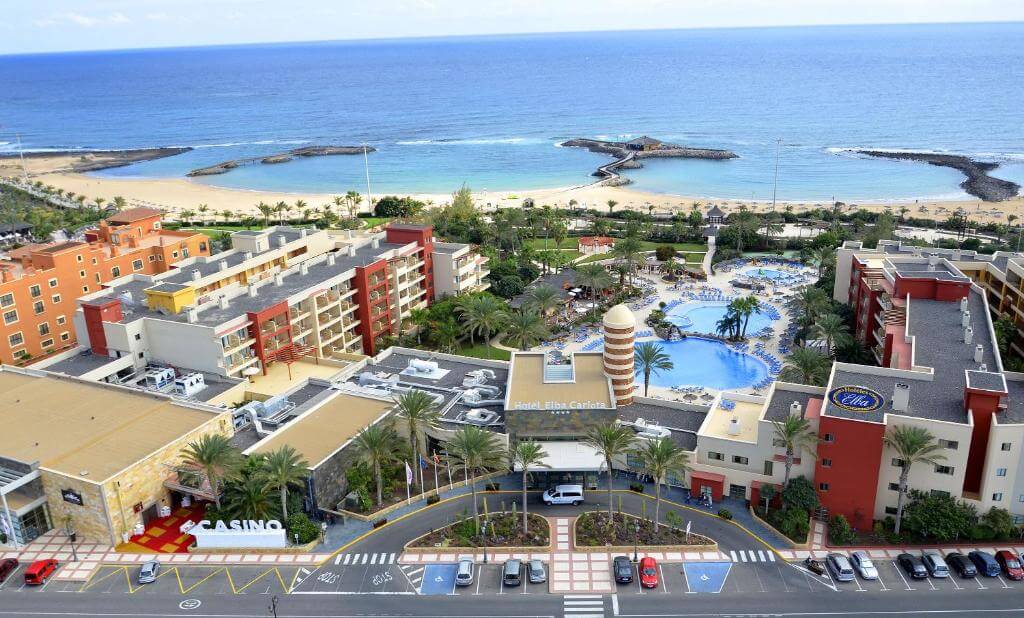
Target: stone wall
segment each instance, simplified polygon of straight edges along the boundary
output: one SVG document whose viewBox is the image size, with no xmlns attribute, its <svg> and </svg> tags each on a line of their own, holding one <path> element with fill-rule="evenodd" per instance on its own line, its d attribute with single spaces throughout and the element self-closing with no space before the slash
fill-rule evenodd
<svg viewBox="0 0 1024 618">
<path fill-rule="evenodd" d="M 315 503 L 313 508 L 336 509 L 348 491 L 345 473 L 348 468 L 355 463 L 358 456 L 354 447 L 350 444 L 328 458 L 312 472 L 311 479 Z"/>
<path fill-rule="evenodd" d="M 72 528 L 77 534 L 78 541 L 91 541 L 114 544 L 116 540 L 112 538 L 110 525 L 107 515 L 106 504 L 99 484 L 42 469 L 40 476 L 43 483 L 43 490 L 48 504 L 52 525 L 56 528 L 63 528 L 65 516 L 72 516 Z M 64 501 L 62 493 L 66 488 L 80 493 L 83 502 L 81 506 Z"/>
<path fill-rule="evenodd" d="M 542 438 L 576 436 L 582 436 L 592 427 L 613 423 L 616 418 L 616 410 L 584 410 L 562 411 L 530 410 L 507 410 L 506 415 L 506 427 L 511 438 L 515 440 L 526 438 Z"/>
</svg>

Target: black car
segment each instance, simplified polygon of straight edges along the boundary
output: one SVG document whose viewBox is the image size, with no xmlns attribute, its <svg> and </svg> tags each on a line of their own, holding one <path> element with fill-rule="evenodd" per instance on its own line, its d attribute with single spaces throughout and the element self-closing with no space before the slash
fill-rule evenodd
<svg viewBox="0 0 1024 618">
<path fill-rule="evenodd" d="M 962 578 L 973 578 L 977 576 L 977 569 L 971 560 L 966 556 L 957 552 L 952 552 L 946 555 L 946 561 L 949 567 L 956 572 Z"/>
<path fill-rule="evenodd" d="M 613 570 L 615 581 L 618 583 L 631 583 L 633 580 L 633 568 L 628 556 L 616 556 L 613 561 Z"/>
<path fill-rule="evenodd" d="M 1001 574 L 1002 569 L 999 564 L 995 559 L 993 555 L 987 552 L 977 550 L 969 552 L 968 556 L 977 568 L 979 574 L 989 577 L 995 577 Z"/>
<path fill-rule="evenodd" d="M 897 561 L 902 569 L 913 579 L 924 579 L 928 577 L 928 572 L 925 566 L 919 557 L 913 555 L 908 553 L 902 553 L 897 556 Z"/>
</svg>

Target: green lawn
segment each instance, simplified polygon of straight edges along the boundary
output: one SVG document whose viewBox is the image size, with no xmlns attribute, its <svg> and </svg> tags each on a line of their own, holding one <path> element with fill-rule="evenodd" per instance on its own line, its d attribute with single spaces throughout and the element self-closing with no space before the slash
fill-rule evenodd
<svg viewBox="0 0 1024 618">
<path fill-rule="evenodd" d="M 684 253 L 681 253 L 681 257 L 677 256 L 677 261 L 682 261 L 682 258 L 685 258 L 686 263 L 690 265 L 698 265 L 702 263 L 705 253 L 703 252 L 688 252 Z M 607 259 L 613 259 L 607 254 L 595 254 L 583 258 L 574 263 L 577 265 L 585 264 Z"/>
<path fill-rule="evenodd" d="M 368 217 L 366 218 L 361 218 L 361 221 L 363 221 L 365 227 L 370 228 L 386 223 L 391 219 L 387 217 Z"/>
<path fill-rule="evenodd" d="M 251 229 L 262 229 L 262 221 L 260 224 L 251 227 L 239 224 L 219 225 L 215 227 L 182 227 L 179 229 L 203 233 L 208 235 L 223 232 L 232 232 Z"/>
<path fill-rule="evenodd" d="M 554 239 L 535 238 L 526 240 L 523 244 L 536 250 L 561 249 L 577 249 L 578 245 L 578 238 L 574 237 L 565 237 L 561 242 L 556 244 Z"/>
<path fill-rule="evenodd" d="M 655 250 L 657 247 L 665 245 L 672 245 L 677 251 L 686 252 L 695 252 L 704 253 L 708 250 L 706 244 L 700 243 L 669 243 L 649 241 L 641 241 L 641 250 L 648 251 Z"/>
<path fill-rule="evenodd" d="M 487 351 L 485 347 L 482 343 L 478 343 L 472 346 L 466 344 L 455 351 L 455 353 L 460 355 L 478 358 L 487 358 Z M 510 352 L 506 350 L 497 348 L 492 346 L 490 349 L 490 360 L 504 360 L 506 361 L 510 359 Z"/>
</svg>

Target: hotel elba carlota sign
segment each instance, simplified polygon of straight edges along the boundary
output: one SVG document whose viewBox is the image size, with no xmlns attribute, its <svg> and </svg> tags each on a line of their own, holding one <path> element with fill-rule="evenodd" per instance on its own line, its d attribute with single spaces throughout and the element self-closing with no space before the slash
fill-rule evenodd
<svg viewBox="0 0 1024 618">
<path fill-rule="evenodd" d="M 884 404 L 884 399 L 882 395 L 871 389 L 859 386 L 842 386 L 832 389 L 828 394 L 828 399 L 835 406 L 843 410 L 854 412 L 869 413 L 880 409 Z"/>
<path fill-rule="evenodd" d="M 281 522 L 277 520 L 244 520 L 218 521 L 213 524 L 208 520 L 201 520 L 187 532 L 196 538 L 196 546 L 202 548 L 282 548 L 286 546 L 286 539 L 285 530 Z"/>
</svg>

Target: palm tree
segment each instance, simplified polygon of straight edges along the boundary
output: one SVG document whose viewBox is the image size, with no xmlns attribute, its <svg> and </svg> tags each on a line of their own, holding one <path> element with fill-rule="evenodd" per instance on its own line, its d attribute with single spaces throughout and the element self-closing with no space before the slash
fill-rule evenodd
<svg viewBox="0 0 1024 618">
<path fill-rule="evenodd" d="M 608 207 L 609 211 L 609 215 L 611 215 L 614 209 L 618 204 L 618 202 L 614 200 L 608 200 L 606 203 Z"/>
<path fill-rule="evenodd" d="M 279 218 L 279 225 L 284 225 L 284 213 L 290 209 L 290 205 L 284 201 L 279 201 L 274 205 L 273 210 L 278 214 Z"/>
<path fill-rule="evenodd" d="M 409 320 L 417 329 L 417 344 L 422 344 L 422 331 L 429 326 L 431 317 L 429 310 L 422 308 L 416 308 L 411 310 Z"/>
<path fill-rule="evenodd" d="M 301 487 L 308 476 L 309 463 L 290 445 L 284 445 L 266 455 L 264 471 L 268 485 L 273 488 L 277 488 L 280 494 L 282 520 L 288 521 L 287 499 L 289 487 Z"/>
<path fill-rule="evenodd" d="M 94 201 L 95 206 L 97 214 L 101 213 L 102 205 L 107 201 L 103 198 L 95 198 Z"/>
<path fill-rule="evenodd" d="M 124 210 L 127 205 L 127 201 L 121 196 L 115 196 L 113 199 L 113 205 L 115 209 L 119 211 Z M 60 190 L 58 190 L 58 195 L 63 192 Z"/>
<path fill-rule="evenodd" d="M 886 433 L 884 440 L 885 445 L 895 450 L 901 463 L 901 470 L 899 479 L 898 502 L 894 532 L 899 535 L 904 507 L 904 501 L 908 491 L 908 480 L 912 466 L 916 463 L 934 465 L 946 459 L 944 455 L 939 452 L 945 448 L 939 444 L 926 428 L 906 425 L 897 425 L 891 431 Z"/>
<path fill-rule="evenodd" d="M 790 478 L 791 470 L 795 460 L 795 454 L 799 450 L 813 458 L 816 457 L 817 436 L 807 419 L 797 415 L 791 415 L 780 421 L 772 421 L 774 440 L 785 447 L 785 469 L 783 487 L 787 484 Z"/>
<path fill-rule="evenodd" d="M 269 225 L 269 218 L 274 211 L 274 207 L 267 204 L 261 201 L 256 205 L 256 209 L 262 214 L 264 221 L 264 225 L 265 227 Z"/>
<path fill-rule="evenodd" d="M 225 499 L 227 511 L 239 519 L 252 520 L 266 520 L 274 518 L 274 505 L 269 493 L 267 482 L 259 476 L 251 476 L 232 486 Z"/>
<path fill-rule="evenodd" d="M 524 304 L 529 308 L 533 309 L 543 316 L 548 317 L 552 311 L 562 304 L 561 294 L 553 287 L 549 285 L 541 285 L 527 292 Z"/>
<path fill-rule="evenodd" d="M 506 326 L 504 341 L 516 345 L 519 349 L 525 351 L 550 335 L 542 317 L 532 310 L 519 310 L 512 313 Z"/>
<path fill-rule="evenodd" d="M 399 460 L 399 448 L 400 440 L 398 435 L 390 423 L 378 423 L 365 428 L 357 434 L 354 440 L 354 446 L 360 458 L 372 466 L 376 485 L 376 497 L 377 505 L 381 507 L 383 500 L 383 487 L 382 468 Z"/>
<path fill-rule="evenodd" d="M 639 255 L 642 248 L 642 244 L 639 239 L 632 237 L 627 237 L 616 242 L 611 252 L 612 255 L 619 258 L 628 266 L 626 272 L 620 271 L 620 286 L 624 284 L 624 274 L 632 275 L 635 265 L 639 260 Z M 632 281 L 630 281 L 630 289 L 632 289 Z"/>
<path fill-rule="evenodd" d="M 800 310 L 800 318 L 802 325 L 809 326 L 813 324 L 819 315 L 825 311 L 829 305 L 829 299 L 826 292 L 820 288 L 812 286 L 804 289 L 797 298 L 797 304 Z"/>
<path fill-rule="evenodd" d="M 834 349 L 842 346 L 848 343 L 851 339 L 849 328 L 842 318 L 838 315 L 830 313 L 820 317 L 815 323 L 811 330 L 817 337 L 825 339 L 826 345 L 827 355 L 834 356 Z"/>
<path fill-rule="evenodd" d="M 797 347 L 791 351 L 779 376 L 781 380 L 824 387 L 831 367 L 831 360 L 827 357 L 812 349 L 801 347 Z"/>
<path fill-rule="evenodd" d="M 644 342 L 636 345 L 634 361 L 636 373 L 642 373 L 644 378 L 644 397 L 648 396 L 649 384 L 650 378 L 652 374 L 657 375 L 662 371 L 669 371 L 673 369 L 674 365 L 669 355 L 663 351 L 662 346 L 652 342 Z"/>
<path fill-rule="evenodd" d="M 231 210 L 225 209 L 220 212 L 220 215 L 224 221 L 224 223 L 228 223 L 234 214 Z"/>
<path fill-rule="evenodd" d="M 828 246 L 823 246 L 816 249 L 811 252 L 811 259 L 817 266 L 817 274 L 820 279 L 828 267 L 835 264 L 836 256 L 835 250 Z"/>
<path fill-rule="evenodd" d="M 220 510 L 220 483 L 235 476 L 241 463 L 241 455 L 237 448 L 232 445 L 229 438 L 220 434 L 208 434 L 187 445 L 183 452 L 183 465 L 202 473 L 209 483 L 216 507 Z"/>
<path fill-rule="evenodd" d="M 514 473 L 516 467 L 520 467 L 522 476 L 522 528 L 525 536 L 528 529 L 528 518 L 527 481 L 530 467 L 551 467 L 544 460 L 547 455 L 540 443 L 533 441 L 519 441 L 510 453 L 509 469 Z"/>
<path fill-rule="evenodd" d="M 579 266 L 576 270 L 576 284 L 581 287 L 588 289 L 596 297 L 612 286 L 613 280 L 611 276 L 605 268 L 598 264 L 586 264 Z"/>
<path fill-rule="evenodd" d="M 196 213 L 194 210 L 188 209 L 183 209 L 180 214 L 181 219 L 183 224 L 187 226 L 191 224 L 192 219 L 195 217 Z"/>
<path fill-rule="evenodd" d="M 205 218 L 206 213 L 209 211 L 209 206 L 204 203 L 198 205 L 197 209 L 201 219 L 201 223 L 205 223 L 206 219 Z"/>
<path fill-rule="evenodd" d="M 501 467 L 505 461 L 504 449 L 494 433 L 473 425 L 467 425 L 456 431 L 449 442 L 447 448 L 449 455 L 463 466 L 471 487 L 475 530 L 479 531 L 479 510 L 477 502 L 476 475 L 485 471 Z"/>
<path fill-rule="evenodd" d="M 646 473 L 651 476 L 655 483 L 656 497 L 656 507 L 653 521 L 657 523 L 660 519 L 661 485 L 667 483 L 668 475 L 684 475 L 689 469 L 689 459 L 688 454 L 668 437 L 663 437 L 656 440 L 649 440 L 641 447 L 636 450 L 635 454 L 640 460 Z"/>
<path fill-rule="evenodd" d="M 410 390 L 396 397 L 398 416 L 405 421 L 409 435 L 412 458 L 419 473 L 419 489 L 423 491 L 423 476 L 421 463 L 421 445 L 423 441 L 425 430 L 435 430 L 438 426 L 440 415 L 439 410 L 432 396 L 423 390 Z"/>
<path fill-rule="evenodd" d="M 461 326 L 450 316 L 448 319 L 435 323 L 433 331 L 433 336 L 440 348 L 450 353 L 453 351 L 457 341 L 462 332 Z"/>
<path fill-rule="evenodd" d="M 593 427 L 587 431 L 584 437 L 583 442 L 602 454 L 605 461 L 608 477 L 608 510 L 610 522 L 613 515 L 613 503 L 612 499 L 613 487 L 613 478 L 612 467 L 614 459 L 623 455 L 631 450 L 635 441 L 635 433 L 631 428 L 612 424 Z"/>
<path fill-rule="evenodd" d="M 504 309 L 504 302 L 489 294 L 476 297 L 476 301 L 471 303 L 463 314 L 463 320 L 470 333 L 477 332 L 485 339 L 486 358 L 490 359 L 490 339 L 493 332 L 500 330 L 507 321 L 509 316 Z"/>
</svg>

